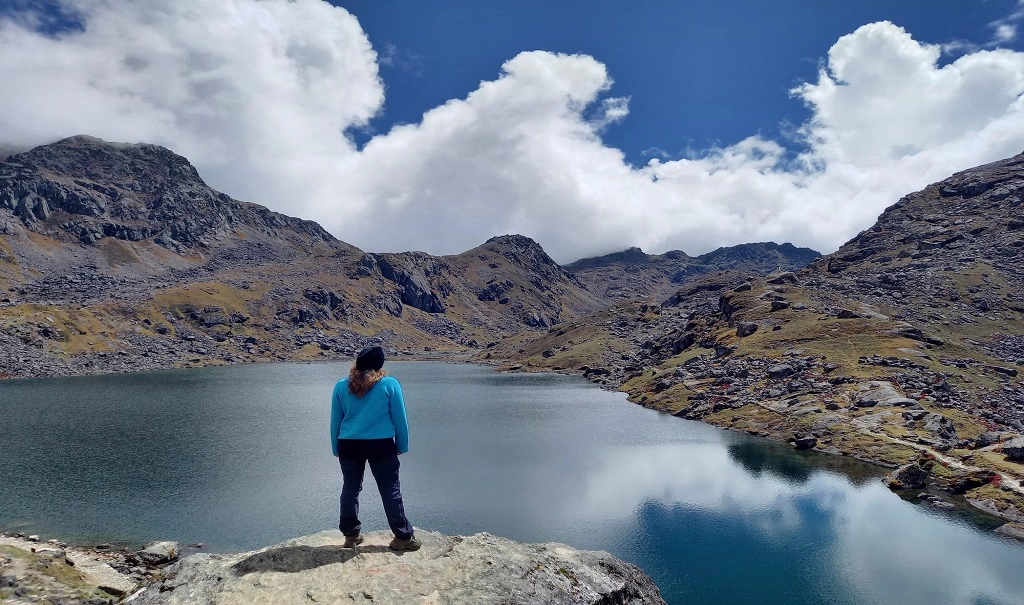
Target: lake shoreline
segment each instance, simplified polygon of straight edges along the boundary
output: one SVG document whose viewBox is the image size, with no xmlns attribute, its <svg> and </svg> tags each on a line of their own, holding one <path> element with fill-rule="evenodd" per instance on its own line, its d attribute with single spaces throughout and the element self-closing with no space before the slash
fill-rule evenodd
<svg viewBox="0 0 1024 605">
<path fill-rule="evenodd" d="M 561 373 L 496 372 L 493 366 L 447 359 L 393 364 L 391 371 L 402 380 L 415 433 L 412 454 L 403 458 L 403 485 L 415 524 L 456 536 L 488 531 L 526 543 L 553 541 L 588 550 L 606 550 L 647 570 L 673 603 L 686 603 L 691 590 L 704 584 L 734 596 L 733 602 L 752 602 L 775 589 L 818 595 L 821 564 L 859 573 L 844 576 L 851 594 L 875 594 L 875 589 L 858 583 L 884 558 L 886 567 L 903 568 L 903 556 L 882 554 L 894 540 L 927 558 L 940 551 L 947 558 L 927 564 L 936 572 L 902 602 L 921 604 L 929 586 L 975 585 L 974 578 L 962 578 L 962 552 L 999 571 L 997 585 L 1024 589 L 1023 579 L 1005 571 L 1005 562 L 1024 563 L 1024 550 L 991 533 L 994 523 L 979 514 L 973 523 L 966 505 L 953 511 L 909 497 L 896 498 L 881 485 L 882 468 L 847 456 L 821 456 L 771 441 L 625 404 L 625 394 Z M 7 403 L 0 431 L 10 437 L 0 449 L 13 464 L 0 500 L 5 531 L 29 532 L 87 546 L 99 540 L 134 544 L 170 538 L 185 544 L 205 542 L 205 554 L 248 551 L 335 524 L 340 476 L 327 444 L 325 395 L 349 365 L 345 362 L 287 363 L 0 384 L 0 395 Z M 737 587 L 720 575 L 740 561 L 790 559 L 785 569 Z M 371 482 L 365 490 L 366 529 L 386 528 Z M 721 555 L 708 557 L 673 546 L 704 541 L 723 545 Z M 678 569 L 694 570 L 699 582 L 679 576 Z M 853 597 L 836 603 L 858 605 L 874 601 Z"/>
<path fill-rule="evenodd" d="M 626 384 L 609 383 L 603 376 L 589 372 L 587 366 L 576 368 L 549 367 L 476 358 L 469 361 L 493 367 L 498 371 L 517 372 L 551 372 L 584 378 L 606 390 L 625 393 L 630 402 L 645 408 L 732 431 L 791 445 L 796 449 L 855 459 L 889 469 L 894 473 L 885 479 L 894 492 L 906 494 L 912 492 L 919 494 L 925 483 L 904 490 L 895 479 L 901 468 L 918 464 L 939 468 L 944 470 L 929 475 L 927 485 L 933 485 L 953 496 L 963 496 L 963 500 L 976 511 L 1004 522 L 1007 527 L 1005 535 L 1016 537 L 1019 532 L 1016 526 L 1024 523 L 1024 477 L 1000 469 L 998 484 L 994 487 L 989 485 L 990 469 L 961 463 L 944 455 L 940 450 L 924 445 L 907 442 L 872 433 L 869 441 L 855 441 L 844 445 L 843 450 L 833 445 L 822 447 L 818 440 L 808 435 L 794 434 L 791 428 L 784 425 L 776 427 L 764 423 L 751 424 L 740 410 L 726 410 L 721 413 L 692 415 L 687 411 L 666 408 L 664 400 L 649 400 L 646 395 L 631 391 Z M 872 454 L 870 449 L 861 446 L 874 445 L 879 439 L 915 451 L 916 458 L 900 460 Z"/>
<path fill-rule="evenodd" d="M 476 351 L 399 351 L 391 354 L 390 361 L 417 361 L 470 364 L 491 367 L 495 372 L 552 373 L 583 378 L 607 391 L 626 393 L 628 401 L 645 408 L 700 422 L 720 428 L 791 445 L 802 450 L 789 432 L 739 427 L 734 421 L 712 415 L 693 418 L 667 410 L 662 406 L 637 397 L 623 385 L 610 384 L 580 370 L 573 369 L 540 367 L 481 358 Z M 230 362 L 212 363 L 197 362 L 163 367 L 132 367 L 130 359 L 122 359 L 112 370 L 108 367 L 90 367 L 80 372 L 42 376 L 20 377 L 0 375 L 0 386 L 5 382 L 31 378 L 69 378 L 85 376 L 117 375 L 187 369 L 202 369 L 234 366 L 282 363 L 309 364 L 327 364 L 351 362 L 351 357 L 335 355 L 325 350 L 318 359 L 286 359 L 234 360 Z M 985 489 L 985 494 L 970 494 L 964 497 L 970 506 L 986 515 L 1011 523 L 1024 523 L 1024 479 L 1004 473 L 1008 479 L 1000 493 Z M 901 464 L 872 454 L 869 450 L 852 447 L 842 450 L 832 447 L 811 447 L 821 453 L 852 458 L 888 469 L 897 469 Z M 922 456 L 941 457 L 941 453 L 926 447 L 915 446 L 922 452 Z M 957 478 L 943 477 L 939 485 L 947 489 Z"/>
<path fill-rule="evenodd" d="M 84 603 L 84 598 L 88 597 L 88 603 L 116 603 L 137 591 L 160 580 L 162 570 L 179 558 L 177 543 L 169 542 L 154 543 L 144 549 L 135 550 L 103 544 L 75 544 L 56 538 L 43 539 L 34 534 L 0 532 L 0 575 L 7 579 L 0 584 L 0 597 L 28 598 L 55 602 Z"/>
</svg>

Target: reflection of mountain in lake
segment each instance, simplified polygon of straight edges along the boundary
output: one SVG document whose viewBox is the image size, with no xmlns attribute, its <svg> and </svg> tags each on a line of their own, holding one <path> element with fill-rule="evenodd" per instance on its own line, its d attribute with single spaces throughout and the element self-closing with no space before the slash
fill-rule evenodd
<svg viewBox="0 0 1024 605">
<path fill-rule="evenodd" d="M 815 471 L 829 470 L 846 475 L 856 486 L 881 477 L 883 473 L 878 466 L 853 458 L 801 451 L 777 443 L 752 440 L 744 440 L 727 445 L 729 457 L 756 476 L 768 473 L 793 482 L 805 483 Z"/>
</svg>

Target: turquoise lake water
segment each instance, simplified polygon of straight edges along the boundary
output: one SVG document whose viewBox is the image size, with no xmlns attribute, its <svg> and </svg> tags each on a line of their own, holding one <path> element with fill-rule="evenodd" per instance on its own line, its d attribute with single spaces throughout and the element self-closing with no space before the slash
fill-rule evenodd
<svg viewBox="0 0 1024 605">
<path fill-rule="evenodd" d="M 942 512 L 901 500 L 880 484 L 883 469 L 843 458 L 795 451 L 790 447 L 649 411 L 579 379 L 559 375 L 499 374 L 487 367 L 430 362 L 394 362 L 385 367 L 403 383 L 411 426 L 411 452 L 400 459 L 406 507 L 414 526 L 456 535 L 486 531 L 525 542 L 563 542 L 582 549 L 603 549 L 641 566 L 656 581 L 669 604 L 782 603 L 805 604 L 1024 604 L 1024 544 L 999 539 L 989 532 L 997 523 L 964 511 Z M 158 539 L 205 543 L 207 551 L 229 551 L 255 548 L 336 526 L 341 476 L 328 444 L 329 397 L 335 380 L 348 372 L 348 364 L 271 364 L 77 378 L 0 381 L 0 530 L 32 532 L 76 542 L 137 544 Z M 364 529 L 387 529 L 379 499 L 370 480 L 361 498 Z"/>
</svg>

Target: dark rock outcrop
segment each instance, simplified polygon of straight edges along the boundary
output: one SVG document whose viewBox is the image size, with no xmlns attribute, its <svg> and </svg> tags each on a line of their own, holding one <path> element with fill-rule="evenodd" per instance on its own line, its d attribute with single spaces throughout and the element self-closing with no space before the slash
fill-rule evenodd
<svg viewBox="0 0 1024 605">
<path fill-rule="evenodd" d="M 919 489 L 925 486 L 929 477 L 929 471 L 923 466 L 917 462 L 913 462 L 899 467 L 890 474 L 889 481 L 889 486 L 893 489 Z"/>
<path fill-rule="evenodd" d="M 386 254 L 374 255 L 380 272 L 385 278 L 399 286 L 400 298 L 403 303 L 428 313 L 443 313 L 445 309 L 440 296 L 434 292 L 428 279 L 432 275 L 436 275 L 448 269 L 445 264 L 428 255 L 420 253 L 404 253 L 400 254 Z"/>
</svg>

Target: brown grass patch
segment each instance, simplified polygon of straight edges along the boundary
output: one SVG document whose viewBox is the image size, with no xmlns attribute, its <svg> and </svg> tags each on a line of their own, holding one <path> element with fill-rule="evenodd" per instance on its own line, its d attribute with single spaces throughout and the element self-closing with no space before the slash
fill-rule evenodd
<svg viewBox="0 0 1024 605">
<path fill-rule="evenodd" d="M 44 250 L 56 252 L 62 252 L 68 247 L 64 243 L 56 239 L 28 230 L 26 230 L 26 233 L 31 242 L 35 245 Z"/>
<path fill-rule="evenodd" d="M 141 258 L 130 245 L 115 238 L 110 237 L 102 239 L 99 243 L 98 246 L 108 264 L 112 267 L 117 267 L 122 265 L 138 263 L 141 262 Z"/>
<path fill-rule="evenodd" d="M 201 309 L 210 306 L 220 307 L 227 313 L 235 312 L 250 313 L 249 302 L 261 296 L 258 292 L 233 287 L 220 282 L 198 282 L 181 287 L 157 291 L 153 296 L 153 303 L 157 308 L 169 311 L 180 317 L 186 317 L 188 309 L 193 308 Z"/>
<path fill-rule="evenodd" d="M 984 465 L 979 466 L 987 466 L 999 471 L 1004 472 L 1018 478 L 1024 479 L 1024 464 L 1008 460 L 1002 452 L 992 451 L 984 451 L 980 452 L 975 452 L 975 456 L 980 458 L 984 461 Z"/>
</svg>

